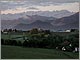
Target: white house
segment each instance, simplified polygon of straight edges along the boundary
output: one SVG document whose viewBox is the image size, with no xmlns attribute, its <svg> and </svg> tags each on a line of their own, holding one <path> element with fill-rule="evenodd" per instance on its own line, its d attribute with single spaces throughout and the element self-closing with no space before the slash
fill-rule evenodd
<svg viewBox="0 0 80 60">
<path fill-rule="evenodd" d="M 72 45 L 73 44 L 69 44 L 70 48 Z"/>
<path fill-rule="evenodd" d="M 72 52 L 78 52 L 79 50 L 79 48 L 77 47 L 74 48 L 76 49 Z"/>
<path fill-rule="evenodd" d="M 2 33 L 7 34 L 9 32 L 4 32 Z"/>
<path fill-rule="evenodd" d="M 65 47 L 62 47 L 62 50 L 65 51 L 66 50 Z"/>
<path fill-rule="evenodd" d="M 71 30 L 67 30 L 64 32 L 71 32 Z"/>
<path fill-rule="evenodd" d="M 58 47 L 55 48 L 58 49 Z"/>
<path fill-rule="evenodd" d="M 79 48 L 77 47 L 75 47 L 75 52 L 78 52 L 79 50 Z"/>
</svg>

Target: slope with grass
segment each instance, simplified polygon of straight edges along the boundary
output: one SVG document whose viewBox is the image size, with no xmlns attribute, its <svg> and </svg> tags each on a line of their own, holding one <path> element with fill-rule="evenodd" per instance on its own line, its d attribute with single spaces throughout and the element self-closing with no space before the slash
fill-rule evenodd
<svg viewBox="0 0 80 60">
<path fill-rule="evenodd" d="M 53 49 L 49 49 L 37 48 L 27 48 L 23 47 L 13 46 L 2 45 L 1 48 L 1 58 L 4 59 L 78 59 L 79 58 L 79 54 L 78 53 L 66 52 L 61 51 Z"/>
</svg>

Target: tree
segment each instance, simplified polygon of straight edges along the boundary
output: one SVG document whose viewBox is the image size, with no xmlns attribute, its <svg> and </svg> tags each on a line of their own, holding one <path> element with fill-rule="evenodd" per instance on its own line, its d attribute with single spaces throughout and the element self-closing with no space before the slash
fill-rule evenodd
<svg viewBox="0 0 80 60">
<path fill-rule="evenodd" d="M 13 45 L 17 46 L 17 41 L 15 40 L 13 40 Z"/>
<path fill-rule="evenodd" d="M 5 40 L 4 45 L 9 45 L 9 40 Z"/>
<path fill-rule="evenodd" d="M 38 33 L 38 29 L 36 28 L 35 28 L 31 30 L 30 33 L 31 34 L 37 34 Z"/>
<path fill-rule="evenodd" d="M 79 32 L 79 30 L 77 29 L 71 29 L 71 32 Z"/>
<path fill-rule="evenodd" d="M 50 30 L 44 30 L 45 35 L 46 34 L 50 34 Z"/>
<path fill-rule="evenodd" d="M 26 40 L 23 42 L 23 46 L 26 47 L 28 46 L 28 42 Z"/>
<path fill-rule="evenodd" d="M 12 32 L 12 29 L 9 29 L 8 32 Z"/>
<path fill-rule="evenodd" d="M 17 41 L 17 45 L 19 46 L 23 46 L 22 45 L 21 41 Z"/>
<path fill-rule="evenodd" d="M 5 44 L 4 43 L 4 39 L 1 39 L 1 45 Z"/>
<path fill-rule="evenodd" d="M 9 30 L 5 29 L 4 30 L 3 32 L 7 32 Z"/>
<path fill-rule="evenodd" d="M 25 33 L 23 31 L 23 40 L 25 40 Z"/>
</svg>

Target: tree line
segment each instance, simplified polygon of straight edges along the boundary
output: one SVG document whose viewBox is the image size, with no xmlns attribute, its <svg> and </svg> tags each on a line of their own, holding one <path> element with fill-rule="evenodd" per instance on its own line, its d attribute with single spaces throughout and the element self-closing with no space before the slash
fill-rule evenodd
<svg viewBox="0 0 80 60">
<path fill-rule="evenodd" d="M 66 51 L 72 51 L 76 48 L 74 47 L 79 47 L 79 34 L 78 33 L 74 34 L 71 34 L 67 36 L 53 35 L 48 32 L 50 31 L 46 31 L 49 33 L 37 33 L 39 34 L 30 32 L 31 35 L 29 35 L 28 39 L 24 40 L 23 42 L 15 40 L 11 40 L 7 39 L 9 40 L 1 39 L 1 44 L 3 45 L 7 45 L 18 46 L 27 47 L 40 48 L 46 48 L 53 49 L 51 48 L 55 49 L 57 46 L 59 50 L 60 49 L 61 51 L 62 47 L 65 47 L 66 49 Z M 71 46 L 68 45 L 72 44 L 71 45 Z"/>
<path fill-rule="evenodd" d="M 27 35 L 28 39 L 25 39 L 25 36 L 23 36 L 24 39 L 22 43 L 22 41 L 9 39 L 8 40 L 6 39 L 1 39 L 1 44 L 4 45 L 9 45 L 18 46 L 27 47 L 40 48 L 48 48 L 51 49 L 49 48 L 53 49 L 51 48 L 55 49 L 56 48 L 61 50 L 64 46 L 66 49 L 66 51 L 72 51 L 76 48 L 74 47 L 78 47 L 79 49 L 79 32 L 74 32 L 76 33 L 72 32 L 74 33 L 67 35 L 69 36 L 61 36 L 57 34 L 53 34 L 53 33 L 49 31 L 51 30 L 45 30 L 35 28 L 26 32 L 28 32 L 28 37 Z M 13 30 L 9 29 L 9 32 Z M 5 32 L 7 30 L 6 28 Z M 15 31 L 17 31 L 16 28 Z M 64 33 L 64 32 L 63 31 L 63 33 Z M 24 35 L 24 34 L 23 33 L 23 35 Z M 25 35 L 26 35 L 26 34 L 25 33 Z M 70 45 L 71 45 L 71 46 L 70 47 Z"/>
</svg>

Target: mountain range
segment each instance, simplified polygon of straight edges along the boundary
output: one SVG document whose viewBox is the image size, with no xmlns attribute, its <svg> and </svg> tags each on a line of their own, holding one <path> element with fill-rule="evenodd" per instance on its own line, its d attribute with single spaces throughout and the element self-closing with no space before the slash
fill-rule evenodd
<svg viewBox="0 0 80 60">
<path fill-rule="evenodd" d="M 79 29 L 79 12 L 72 15 L 60 18 L 49 17 L 37 15 L 28 16 L 28 14 L 26 18 L 26 16 L 18 19 L 16 20 L 2 20 L 1 23 L 1 29 L 8 28 L 18 29 L 23 30 L 28 30 L 34 28 L 39 28 L 53 30 L 61 30 L 70 29 L 74 28 Z"/>
<path fill-rule="evenodd" d="M 39 21 L 41 20 L 36 20 L 36 21 L 30 24 L 23 24 L 21 23 L 15 26 L 14 28 L 16 29 L 23 30 L 21 29 L 25 30 L 29 30 L 33 28 L 37 28 L 46 29 L 50 30 L 48 29 L 53 29 L 53 25 L 47 22 Z"/>
<path fill-rule="evenodd" d="M 76 14 L 66 17 L 65 17 L 58 19 L 51 21 L 53 22 L 48 22 L 44 21 L 46 22 L 38 20 L 37 20 L 34 22 L 30 24 L 19 24 L 13 28 L 20 29 L 21 29 L 22 26 L 22 29 L 27 30 L 27 29 L 38 28 L 46 29 L 55 30 L 59 30 L 72 29 L 76 29 L 74 28 L 78 29 L 79 27 L 79 13 L 76 13 Z"/>
<path fill-rule="evenodd" d="M 1 20 L 13 20 L 18 19 L 22 17 L 25 17 L 26 15 L 30 16 L 35 15 L 43 16 L 50 17 L 60 18 L 72 15 L 76 12 L 71 12 L 66 10 L 62 10 L 60 11 L 29 11 L 21 13 L 11 14 L 1 14 Z"/>
<path fill-rule="evenodd" d="M 38 15 L 50 17 L 60 18 L 72 15 L 76 12 L 72 12 L 65 10 L 61 10 L 59 11 L 29 11 L 25 14 L 30 15 Z"/>
<path fill-rule="evenodd" d="M 73 14 L 73 15 L 61 18 L 54 21 L 52 23 L 53 26 L 58 27 L 57 29 L 63 29 L 61 30 L 66 29 L 78 29 L 79 27 L 79 12 L 75 14 Z"/>
<path fill-rule="evenodd" d="M 53 17 L 48 17 L 44 16 L 34 15 L 30 16 L 26 15 L 27 16 L 23 17 L 13 20 L 1 20 L 1 29 L 3 29 L 8 28 L 6 29 L 12 28 L 17 25 L 20 24 L 29 24 L 38 20 L 46 22 L 52 22 L 52 21 L 57 19 Z"/>
</svg>

